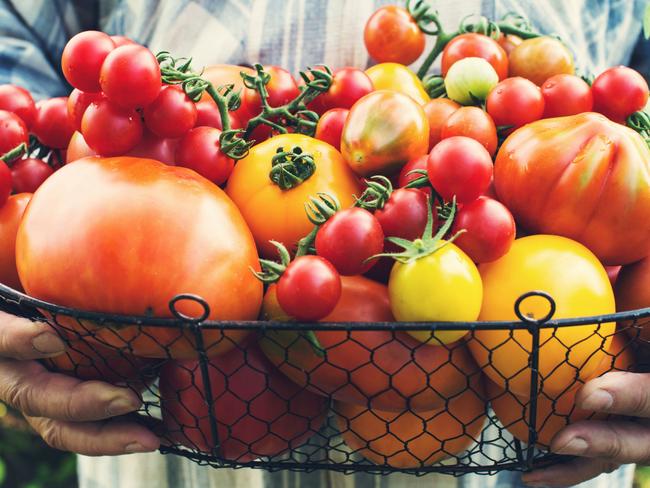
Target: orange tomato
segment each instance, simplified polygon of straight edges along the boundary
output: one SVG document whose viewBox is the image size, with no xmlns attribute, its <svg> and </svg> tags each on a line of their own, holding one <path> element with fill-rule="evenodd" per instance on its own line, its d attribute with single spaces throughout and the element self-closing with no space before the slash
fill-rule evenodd
<svg viewBox="0 0 650 488">
<path fill-rule="evenodd" d="M 549 78 L 558 74 L 574 74 L 575 70 L 573 56 L 566 46 L 559 40 L 548 36 L 542 36 L 525 40 L 513 48 L 509 55 L 509 77 L 515 77 L 520 76 L 528 79 L 540 86 Z"/>
<path fill-rule="evenodd" d="M 427 117 L 429 124 L 429 152 L 441 139 L 441 130 L 448 118 L 462 106 L 452 100 L 445 98 L 432 99 L 432 100 L 425 104 L 423 108 Z"/>
<path fill-rule="evenodd" d="M 620 312 L 650 307 L 650 257 L 647 257 L 637 262 L 623 267 L 618 274 L 614 289 L 615 293 L 617 311 Z M 640 339 L 644 341 L 650 341 L 650 318 L 645 317 L 634 321 L 625 321 L 619 324 L 628 328 L 628 331 L 632 337 Z"/>
<path fill-rule="evenodd" d="M 19 225 L 26 207 L 32 197 L 32 193 L 19 193 L 21 194 L 11 195 L 7 201 L 0 208 L 0 282 L 18 291 L 23 291 L 16 267 L 16 256 L 15 249 L 16 237 Z"/>
<path fill-rule="evenodd" d="M 415 101 L 421 105 L 426 104 L 430 99 L 420 79 L 407 67 L 401 64 L 395 63 L 381 63 L 367 69 L 365 72 L 371 80 L 375 90 L 387 90 L 396 91 L 409 96 Z"/>
</svg>

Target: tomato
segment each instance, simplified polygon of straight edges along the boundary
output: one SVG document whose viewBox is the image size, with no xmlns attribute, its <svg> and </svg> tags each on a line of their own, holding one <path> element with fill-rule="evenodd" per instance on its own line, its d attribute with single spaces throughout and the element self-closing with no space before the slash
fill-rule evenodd
<svg viewBox="0 0 650 488">
<path fill-rule="evenodd" d="M 449 117 L 462 106 L 452 100 L 444 98 L 439 98 L 437 99 L 433 99 L 426 103 L 423 107 L 429 123 L 429 127 L 430 131 L 429 136 L 429 151 L 442 139 L 441 134 L 442 128 Z"/>
<path fill-rule="evenodd" d="M 133 44 L 137 44 L 136 42 L 129 38 L 125 36 L 121 35 L 112 35 L 114 36 L 110 36 L 113 41 L 115 45 L 115 47 L 119 47 L 125 45 Z"/>
<path fill-rule="evenodd" d="M 41 143 L 51 148 L 62 149 L 67 147 L 71 137 L 75 130 L 74 122 L 68 113 L 67 105 L 68 99 L 65 97 L 59 97 L 39 102 L 36 118 L 32 127 L 32 131 L 37 137 Z"/>
<path fill-rule="evenodd" d="M 99 81 L 100 71 L 105 60 L 109 53 L 115 49 L 115 44 L 109 35 L 102 32 L 89 30 L 78 33 L 67 42 L 61 57 L 61 67 L 66 80 L 75 88 L 87 92 L 99 92 L 101 88 Z"/>
<path fill-rule="evenodd" d="M 341 138 L 344 125 L 349 113 L 349 110 L 342 108 L 335 108 L 329 110 L 322 115 L 319 120 L 316 128 L 315 137 L 316 138 L 328 143 L 337 149 L 341 148 Z"/>
<path fill-rule="evenodd" d="M 513 77 L 500 82 L 488 95 L 486 107 L 488 113 L 492 118 L 497 126 L 511 126 L 511 128 L 518 128 L 524 125 L 542 118 L 545 110 L 544 99 L 541 89 L 530 81 L 521 77 Z"/>
<path fill-rule="evenodd" d="M 198 361 L 167 362 L 163 367 L 160 376 L 161 407 L 163 423 L 174 441 L 192 449 L 217 455 L 222 458 L 239 462 L 249 462 L 261 456 L 276 456 L 288 450 L 300 447 L 311 437 L 317 434 L 327 416 L 328 406 L 326 399 L 297 386 L 277 371 L 264 356 L 252 340 L 243 347 L 238 347 L 217 358 L 212 358 L 208 365 L 209 385 L 213 401 L 211 413 L 206 401 L 207 391 Z M 218 439 L 213 438 L 210 419 L 211 414 L 215 419 Z"/>
<path fill-rule="evenodd" d="M 505 79 L 508 75 L 508 56 L 503 48 L 493 39 L 485 35 L 476 33 L 466 33 L 453 38 L 445 47 L 442 54 L 441 65 L 442 73 L 443 77 L 446 76 L 451 66 L 460 59 L 471 57 L 476 57 L 483 58 L 491 64 L 497 73 L 499 80 Z"/>
<path fill-rule="evenodd" d="M 12 175 L 10 170 L 6 163 L 1 162 L 0 167 L 0 206 L 5 204 L 11 193 L 12 189 Z"/>
<path fill-rule="evenodd" d="M 12 166 L 11 170 L 13 191 L 16 193 L 33 193 L 54 171 L 50 165 L 41 159 L 29 158 L 16 161 Z"/>
<path fill-rule="evenodd" d="M 320 227 L 316 237 L 315 245 L 317 254 L 330 262 L 340 274 L 349 276 L 362 274 L 366 272 L 375 264 L 377 260 L 368 260 L 373 256 L 382 252 L 384 248 L 384 234 L 380 223 L 373 214 L 362 208 L 352 208 L 339 211 Z"/>
<path fill-rule="evenodd" d="M 124 154 L 135 147 L 142 140 L 143 130 L 140 115 L 133 109 L 123 108 L 106 99 L 90 105 L 85 112 L 82 121 L 81 132 L 88 146 L 101 155 L 107 156 Z"/>
<path fill-rule="evenodd" d="M 491 156 L 495 155 L 498 141 L 496 127 L 490 115 L 477 107 L 462 107 L 457 110 L 447 118 L 446 122 L 442 126 L 440 133 L 441 140 L 455 136 L 464 136 L 475 140 L 482 144 L 488 151 Z"/>
<path fill-rule="evenodd" d="M 210 306 L 210 320 L 251 320 L 257 317 L 262 298 L 262 286 L 249 269 L 259 269 L 258 257 L 252 237 L 239 211 L 219 188 L 187 169 L 171 167 L 149 159 L 118 157 L 109 159 L 86 158 L 65 166 L 48 178 L 32 199 L 19 229 L 16 244 L 17 269 L 26 292 L 33 297 L 73 308 L 119 314 L 170 317 L 169 301 L 179 293 L 190 293 L 202 296 Z M 129 350 L 133 354 L 146 357 L 196 357 L 195 335 L 189 328 L 142 327 L 123 325 L 115 327 L 71 320 L 66 326 L 74 330 L 92 331 L 93 340 Z M 204 330 L 203 334 L 208 354 L 215 355 L 225 351 L 245 335 L 245 331 Z M 202 310 L 197 304 L 184 300 L 177 303 L 177 309 L 187 315 L 200 317 Z"/>
<path fill-rule="evenodd" d="M 175 153 L 178 141 L 174 139 L 162 139 L 145 130 L 141 141 L 132 149 L 123 155 L 150 159 L 154 159 L 169 165 L 175 165 Z M 87 157 L 99 155 L 87 145 L 83 136 L 80 132 L 75 132 L 72 137 L 66 155 L 66 163 Z"/>
<path fill-rule="evenodd" d="M 110 101 L 125 108 L 130 109 L 146 107 L 155 100 L 161 90 L 161 78 L 160 67 L 154 55 L 145 47 L 135 44 L 126 44 L 113 50 L 109 53 L 101 67 L 100 78 L 101 89 Z"/>
<path fill-rule="evenodd" d="M 497 41 L 498 43 L 509 56 L 513 49 L 524 41 L 521 37 L 511 34 L 504 35 L 502 32 Z"/>
<path fill-rule="evenodd" d="M 515 301 L 523 294 L 535 290 L 546 292 L 555 300 L 556 308 L 553 319 L 570 318 L 607 314 L 615 312 L 614 295 L 605 270 L 597 259 L 587 248 L 576 242 L 560 236 L 534 235 L 515 240 L 508 253 L 494 262 L 479 265 L 484 287 L 484 297 L 479 319 L 487 321 L 498 320 L 517 320 L 514 308 Z M 616 324 L 614 323 L 554 328 L 540 328 L 539 369 L 541 384 L 540 391 L 550 396 L 559 394 L 574 385 L 576 379 L 584 380 L 592 377 L 609 347 Z M 525 328 L 514 330 L 476 330 L 469 344 L 470 350 L 485 373 L 492 381 L 516 394 L 529 396 L 531 376 L 529 362 L 532 343 L 531 333 Z M 542 319 L 549 311 L 548 301 L 540 297 L 529 297 L 522 302 L 520 309 L 523 315 L 532 318 Z"/>
<path fill-rule="evenodd" d="M 395 173 L 407 162 L 414 157 L 420 156 L 426 153 L 429 145 L 429 128 L 427 118 L 422 108 L 409 97 L 400 93 L 386 90 L 374 91 L 359 100 L 351 109 L 344 126 L 341 138 L 341 153 L 352 169 L 361 176 Z"/>
<path fill-rule="evenodd" d="M 650 258 L 646 257 L 638 262 L 622 267 L 619 273 L 614 287 L 616 300 L 616 307 L 618 312 L 640 309 L 650 307 Z M 630 327 L 629 331 L 634 338 L 639 338 L 644 341 L 650 341 L 650 328 L 647 323 L 647 319 L 637 319 L 639 320 L 622 321 L 620 325 Z"/>
<path fill-rule="evenodd" d="M 278 107 L 288 103 L 300 94 L 300 90 L 296 81 L 289 71 L 277 66 L 264 66 L 265 72 L 271 76 L 266 88 L 268 95 L 267 101 L 271 107 Z M 256 115 L 260 113 L 262 109 L 260 97 L 258 92 L 250 89 L 244 91 L 242 94 L 243 103 L 245 104 L 252 115 Z"/>
<path fill-rule="evenodd" d="M 195 127 L 201 127 L 203 126 L 216 128 L 223 131 L 223 127 L 219 110 L 215 102 L 210 99 L 203 99 L 195 104 L 197 115 Z M 234 112 L 228 112 L 228 113 L 231 129 L 241 128 L 243 126 Z"/>
<path fill-rule="evenodd" d="M 0 282 L 18 291 L 23 291 L 16 268 L 15 244 L 17 231 L 22 217 L 26 207 L 31 197 L 30 193 L 20 193 L 8 197 L 8 199 L 0 208 Z"/>
<path fill-rule="evenodd" d="M 587 113 L 574 116 L 537 121 L 516 131 L 506 139 L 496 158 L 494 180 L 499 199 L 513 214 L 517 223 L 532 232 L 562 235 L 577 240 L 587 246 L 607 265 L 619 265 L 636 261 L 647 255 L 647 244 L 650 238 L 650 221 L 646 218 L 650 213 L 650 151 L 639 134 L 598 114 Z"/>
<path fill-rule="evenodd" d="M 622 268 L 622 266 L 605 266 L 605 269 L 608 275 L 610 282 L 614 287 L 617 281 L 618 277 L 618 276 Z"/>
<path fill-rule="evenodd" d="M 16 85 L 5 84 L 0 86 L 0 110 L 4 110 L 15 114 L 22 119 L 28 129 L 30 129 L 36 117 L 36 108 L 35 103 L 29 91 Z"/>
<path fill-rule="evenodd" d="M 374 90 L 372 82 L 365 72 L 357 68 L 347 67 L 338 70 L 333 74 L 332 83 L 328 91 L 318 96 L 314 101 L 309 104 L 310 109 L 322 114 L 329 110 L 337 108 L 349 109 L 358 100 Z"/>
<path fill-rule="evenodd" d="M 399 92 L 409 96 L 422 106 L 431 100 L 420 79 L 408 68 L 402 64 L 394 63 L 381 63 L 367 69 L 365 72 L 370 79 L 375 90 L 390 90 Z"/>
<path fill-rule="evenodd" d="M 249 106 L 247 100 L 251 99 L 253 95 L 243 95 L 251 90 L 245 87 L 242 80 L 241 73 L 255 74 L 255 71 L 250 68 L 234 65 L 213 65 L 205 68 L 202 75 L 203 78 L 209 81 L 218 89 L 223 86 L 232 85 L 235 92 L 240 92 L 241 98 L 241 104 L 239 108 L 233 112 L 241 127 L 245 127 L 248 120 L 260 112 L 254 112 L 254 107 Z M 214 103 L 209 94 L 204 93 L 201 101 L 209 100 Z"/>
<path fill-rule="evenodd" d="M 490 92 L 499 82 L 498 74 L 490 64 L 482 58 L 472 57 L 460 59 L 450 67 L 449 71 L 444 79 L 444 84 L 446 92 L 449 98 L 463 105 L 475 105 L 482 104 Z"/>
<path fill-rule="evenodd" d="M 366 48 L 371 57 L 380 63 L 387 62 L 393 62 L 408 65 L 416 61 L 424 51 L 425 45 L 425 35 L 420 29 L 416 21 L 406 9 L 395 5 L 389 5 L 378 9 L 368 20 L 364 29 L 364 40 Z"/>
<path fill-rule="evenodd" d="M 101 93 L 89 93 L 83 92 L 77 89 L 74 89 L 68 98 L 67 103 L 67 108 L 69 119 L 72 120 L 75 130 L 80 130 L 83 116 L 86 110 L 90 104 L 98 102 L 106 97 Z"/>
<path fill-rule="evenodd" d="M 525 78 L 540 86 L 548 79 L 557 74 L 574 74 L 574 63 L 573 56 L 566 46 L 558 39 L 546 36 L 542 36 L 525 40 L 515 47 L 509 55 L 509 76 Z"/>
<path fill-rule="evenodd" d="M 446 346 L 430 346 L 421 344 L 406 333 L 382 328 L 376 330 L 318 330 L 313 332 L 327 355 L 318 355 L 302 333 L 289 330 L 267 330 L 260 342 L 262 349 L 276 367 L 296 383 L 320 394 L 356 404 L 393 411 L 413 410 L 418 411 L 444 407 L 446 401 L 467 388 L 467 377 L 478 376 L 478 370 L 462 342 Z M 344 277 L 340 278 L 342 283 L 341 297 L 333 312 L 324 318 L 322 322 L 390 322 L 394 320 L 390 307 L 388 292 L 385 286 L 360 276 Z M 281 318 L 282 309 L 274 306 L 275 287 L 270 287 L 265 298 L 276 320 Z"/>
<path fill-rule="evenodd" d="M 461 136 L 455 136 L 443 140 L 434 147 L 429 156 L 427 166 L 429 179 L 434 188 L 446 201 L 450 201 L 455 197 L 458 203 L 469 203 L 475 200 L 486 191 L 492 178 L 493 167 L 490 155 L 483 145 L 476 140 Z"/>
<path fill-rule="evenodd" d="M 144 109 L 144 120 L 147 127 L 150 131 L 162 138 L 177 138 L 181 137 L 194 127 L 197 119 L 197 110 L 193 101 L 188 97 L 180 86 L 176 85 L 166 85 L 161 90 L 156 99 Z"/>
<path fill-rule="evenodd" d="M 603 114 L 616 121 L 624 120 L 633 113 L 644 108 L 648 100 L 648 84 L 640 73 L 630 68 L 623 66 L 607 69 L 594 80 L 592 87 L 594 110 Z"/>
<path fill-rule="evenodd" d="M 350 207 L 356 202 L 354 195 L 361 195 L 360 183 L 337 151 L 327 143 L 299 134 L 287 134 L 276 136 L 252 148 L 248 156 L 239 162 L 235 167 L 228 182 L 226 191 L 241 211 L 255 238 L 258 248 L 263 256 L 272 257 L 276 255 L 276 248 L 268 241 L 273 240 L 281 242 L 289 249 L 293 248 L 300 239 L 305 236 L 313 229 L 313 225 L 307 217 L 304 206 L 312 196 L 322 193 L 327 193 L 336 198 L 343 209 Z M 280 147 L 288 151 L 295 147 L 300 147 L 304 153 L 312 154 L 315 164 L 314 173 L 298 185 L 291 188 L 283 189 L 270 178 L 273 158 Z"/>
<path fill-rule="evenodd" d="M 4 110 L 0 110 L 0 157 L 21 144 L 27 144 L 29 141 L 28 129 L 22 119 L 16 114 Z"/>
<path fill-rule="evenodd" d="M 465 230 L 454 242 L 460 248 L 476 263 L 484 263 L 494 261 L 507 253 L 515 238 L 516 228 L 514 219 L 508 209 L 498 201 L 488 197 L 482 196 L 475 201 L 465 205 L 458 211 L 452 229 L 452 236 L 460 231 Z"/>
<path fill-rule="evenodd" d="M 422 176 L 421 174 L 411 173 L 416 170 L 426 170 L 427 168 L 428 155 L 425 155 L 412 159 L 404 165 L 398 176 L 398 187 L 404 187 L 412 181 Z M 422 188 L 417 188 L 420 192 L 424 192 L 431 199 L 431 188 L 427 186 Z M 416 232 L 416 236 L 422 234 Z"/>
<path fill-rule="evenodd" d="M 180 141 L 176 150 L 175 160 L 177 165 L 192 169 L 215 184 L 220 185 L 226 182 L 232 171 L 234 166 L 234 161 L 226 156 L 221 150 L 219 139 L 221 134 L 220 130 L 210 127 L 197 127 L 188 132 Z"/>
<path fill-rule="evenodd" d="M 380 221 L 385 237 L 400 237 L 408 240 L 412 240 L 420 237 L 426 227 L 428 207 L 429 206 L 427 194 L 416 189 L 402 189 L 394 190 L 382 209 L 378 209 L 375 213 L 375 217 Z M 390 247 L 390 243 L 387 243 L 387 247 Z M 438 223 L 434 221 L 434 226 Z M 434 219 L 438 217 L 435 214 Z"/>
<path fill-rule="evenodd" d="M 474 376 L 471 380 L 471 387 L 450 400 L 446 408 L 435 410 L 413 412 L 409 410 L 398 412 L 388 412 L 338 401 L 333 404 L 333 411 L 337 417 L 337 425 L 345 443 L 351 450 L 358 453 L 375 464 L 386 465 L 396 468 L 418 468 L 431 465 L 445 458 L 458 455 L 479 441 L 481 432 L 486 422 L 486 409 L 484 387 L 480 377 Z"/>
<path fill-rule="evenodd" d="M 577 76 L 569 74 L 558 74 L 545 81 L 541 89 L 544 100 L 544 118 L 556 117 L 574 115 L 591 111 L 593 107 L 593 99 L 591 87 L 582 79 Z"/>
<path fill-rule="evenodd" d="M 313 321 L 321 319 L 332 312 L 341 295 L 341 284 L 340 275 L 330 262 L 320 256 L 304 255 L 297 258 L 289 264 L 277 284 L 277 297 L 279 305 L 290 316 L 302 321 Z"/>
</svg>

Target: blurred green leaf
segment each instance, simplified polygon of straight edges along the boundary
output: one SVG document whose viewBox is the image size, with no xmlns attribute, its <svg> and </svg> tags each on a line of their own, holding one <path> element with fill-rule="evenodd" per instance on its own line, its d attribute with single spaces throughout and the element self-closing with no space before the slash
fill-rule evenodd
<svg viewBox="0 0 650 488">
<path fill-rule="evenodd" d="M 648 39 L 650 38 L 650 3 L 647 3 L 643 18 L 643 29 L 645 38 Z"/>
</svg>

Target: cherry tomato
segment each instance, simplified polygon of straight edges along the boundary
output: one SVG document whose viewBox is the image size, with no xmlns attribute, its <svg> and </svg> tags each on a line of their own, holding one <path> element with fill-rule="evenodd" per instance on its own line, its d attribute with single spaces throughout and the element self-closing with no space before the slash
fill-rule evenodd
<svg viewBox="0 0 650 488">
<path fill-rule="evenodd" d="M 316 128 L 315 137 L 330 144 L 338 150 L 340 149 L 341 143 L 341 136 L 345 122 L 349 113 L 349 110 L 344 108 L 336 108 L 328 110 L 320 118 Z"/>
<path fill-rule="evenodd" d="M 119 47 L 124 45 L 128 45 L 137 44 L 136 42 L 129 38 L 121 35 L 112 35 L 114 36 L 110 36 L 113 41 L 115 45 L 115 47 Z"/>
<path fill-rule="evenodd" d="M 463 136 L 471 138 L 481 143 L 493 157 L 496 152 L 498 141 L 496 126 L 490 115 L 478 107 L 469 106 L 460 108 L 447 118 L 441 129 L 441 139 L 445 139 L 455 136 Z"/>
<path fill-rule="evenodd" d="M 416 21 L 407 10 L 398 6 L 390 5 L 378 9 L 367 21 L 364 31 L 364 42 L 370 56 L 378 62 L 395 62 L 405 65 L 409 65 L 417 60 L 423 52 L 425 47 L 425 36 L 418 26 Z"/>
<path fill-rule="evenodd" d="M 142 123 L 139 114 L 133 109 L 122 108 L 108 100 L 102 100 L 90 105 L 85 112 L 82 121 L 82 134 L 89 147 L 103 156 L 109 156 L 122 155 L 132 149 L 141 141 L 143 133 Z"/>
<path fill-rule="evenodd" d="M 603 114 L 616 121 L 623 121 L 633 113 L 642 109 L 648 101 L 648 85 L 644 78 L 636 71 L 623 65 L 606 70 L 594 80 L 592 87 L 594 110 Z"/>
<path fill-rule="evenodd" d="M 402 188 L 393 191 L 383 208 L 376 211 L 374 216 L 380 221 L 385 237 L 400 237 L 406 239 L 411 240 L 421 237 L 426 225 L 428 209 L 428 198 L 426 194 L 415 189 L 406 189 Z M 387 248 L 392 248 L 387 242 Z M 434 214 L 434 220 L 438 216 Z"/>
<path fill-rule="evenodd" d="M 410 173 L 416 170 L 426 170 L 427 168 L 428 154 L 413 159 L 406 163 L 403 167 L 398 176 L 398 186 L 403 187 L 413 180 L 423 176 L 416 173 Z M 431 188 L 427 186 L 416 190 L 423 192 L 430 197 L 431 195 Z"/>
<path fill-rule="evenodd" d="M 512 130 L 542 118 L 544 114 L 544 98 L 539 87 L 529 80 L 521 77 L 513 77 L 500 82 L 490 93 L 487 98 L 487 111 L 497 126 L 512 126 Z"/>
<path fill-rule="evenodd" d="M 341 279 L 339 274 L 331 263 L 319 256 L 305 255 L 297 258 L 289 264 L 277 284 L 277 299 L 282 309 L 288 314 L 298 320 L 311 321 L 320 320 L 333 311 L 341 295 Z"/>
<path fill-rule="evenodd" d="M 109 35 L 98 31 L 85 31 L 77 34 L 69 40 L 63 51 L 61 59 L 62 70 L 66 79 L 73 87 L 86 92 L 99 92 L 101 88 L 99 81 L 102 65 L 109 53 L 115 49 L 115 44 Z"/>
<path fill-rule="evenodd" d="M 441 139 L 441 130 L 447 119 L 457 110 L 462 106 L 452 100 L 445 98 L 438 98 L 431 100 L 423 106 L 426 115 L 429 122 L 429 152 Z"/>
<path fill-rule="evenodd" d="M 0 160 L 0 205 L 4 205 L 11 193 L 12 189 L 12 175 L 10 170 L 6 163 Z"/>
<path fill-rule="evenodd" d="M 373 214 L 364 209 L 358 208 L 350 208 L 339 211 L 320 227 L 316 237 L 315 245 L 317 254 L 330 262 L 341 275 L 349 276 L 362 274 L 366 272 L 376 263 L 377 259 L 368 261 L 371 257 L 382 252 L 384 247 L 384 235 L 381 224 Z"/>
<path fill-rule="evenodd" d="M 212 127 L 223 131 L 223 127 L 219 110 L 215 102 L 210 99 L 203 99 L 198 102 L 195 105 L 197 113 L 197 117 L 195 127 Z M 228 112 L 228 116 L 230 121 L 230 125 L 232 129 L 243 127 L 235 112 Z"/>
<path fill-rule="evenodd" d="M 17 161 L 13 164 L 11 169 L 13 190 L 16 193 L 32 193 L 55 171 L 46 162 L 40 159 L 32 158 L 28 158 Z"/>
<path fill-rule="evenodd" d="M 29 140 L 28 131 L 26 126 L 22 119 L 16 114 L 4 110 L 0 110 L 0 156 L 1 156 L 23 143 L 27 144 Z"/>
<path fill-rule="evenodd" d="M 83 92 L 75 88 L 68 97 L 67 104 L 67 108 L 69 117 L 72 121 L 76 130 L 80 130 L 83 116 L 86 110 L 91 103 L 97 102 L 105 98 L 102 93 L 91 93 Z"/>
<path fill-rule="evenodd" d="M 451 201 L 455 195 L 457 203 L 466 204 L 475 200 L 486 191 L 492 179 L 493 167 L 492 159 L 485 147 L 475 140 L 461 136 L 455 136 L 443 140 L 433 148 L 429 156 L 427 165 L 428 175 L 432 185 L 436 190 L 446 201 Z"/>
<path fill-rule="evenodd" d="M 475 201 L 465 205 L 458 211 L 452 229 L 452 235 L 460 231 L 465 230 L 454 242 L 461 249 L 476 263 L 484 263 L 494 261 L 507 253 L 515 238 L 516 228 L 513 216 L 505 206 L 496 200 L 482 196 Z"/>
<path fill-rule="evenodd" d="M 482 58 L 489 62 L 494 68 L 497 73 L 500 81 L 504 79 L 508 76 L 508 56 L 502 47 L 493 39 L 483 34 L 471 33 L 468 33 L 457 36 L 448 43 L 443 51 L 441 63 L 442 75 L 446 76 L 450 67 L 458 60 L 470 57 L 477 57 Z"/>
<path fill-rule="evenodd" d="M 331 86 L 328 91 L 318 96 L 308 107 L 320 114 L 335 108 L 343 108 L 348 109 L 352 107 L 356 101 L 374 90 L 372 82 L 366 73 L 358 68 L 347 67 L 338 70 L 334 73 Z"/>
<path fill-rule="evenodd" d="M 186 94 L 180 86 L 176 85 L 167 85 L 162 88 L 157 98 L 149 105 L 144 110 L 144 120 L 147 128 L 160 137 L 165 138 L 177 138 L 181 137 L 194 127 L 197 119 L 197 111 L 194 103 Z"/>
<path fill-rule="evenodd" d="M 5 84 L 0 86 L 0 110 L 3 110 L 14 113 L 23 120 L 28 129 L 30 129 L 35 119 L 37 110 L 33 99 L 29 91 L 16 85 Z"/>
<path fill-rule="evenodd" d="M 50 99 L 40 102 L 37 107 L 37 115 L 32 128 L 32 131 L 43 144 L 51 148 L 64 149 L 68 146 L 70 140 L 75 130 L 73 122 L 68 113 L 67 104 L 68 100 L 67 97 L 59 97 Z"/>
<path fill-rule="evenodd" d="M 145 129 L 141 141 L 131 150 L 124 155 L 128 156 L 152 159 L 159 161 L 171 166 L 175 166 L 175 154 L 179 139 L 169 139 L 161 138 Z"/>
<path fill-rule="evenodd" d="M 145 107 L 155 100 L 161 90 L 161 75 L 159 65 L 154 55 L 145 47 L 135 44 L 127 44 L 115 49 L 108 54 L 101 68 L 100 77 L 101 88 L 107 98 L 116 104 L 128 108 L 136 108 Z"/>
<path fill-rule="evenodd" d="M 268 102 L 271 107 L 278 107 L 286 104 L 298 96 L 300 92 L 298 85 L 291 73 L 284 69 L 277 66 L 264 66 L 264 70 L 270 75 L 270 79 L 266 87 L 268 94 Z M 242 104 L 247 106 L 252 117 L 261 112 L 261 101 L 258 93 L 254 90 L 244 90 L 242 96 Z"/>
<path fill-rule="evenodd" d="M 574 115 L 592 111 L 593 105 L 593 99 L 591 87 L 582 79 L 577 76 L 569 74 L 558 74 L 545 81 L 541 88 L 542 93 L 544 100 L 544 118 L 556 117 Z"/>
<path fill-rule="evenodd" d="M 508 56 L 514 49 L 517 46 L 523 42 L 523 39 L 520 37 L 512 34 L 504 35 L 502 33 L 497 41 L 499 45 L 503 48 Z"/>
<path fill-rule="evenodd" d="M 209 180 L 218 185 L 224 184 L 233 170 L 234 164 L 233 160 L 227 157 L 221 152 L 219 139 L 221 134 L 220 130 L 210 127 L 197 127 L 188 132 L 179 142 L 176 151 L 176 165 L 192 169 Z"/>
<path fill-rule="evenodd" d="M 509 55 L 509 76 L 525 78 L 540 86 L 551 77 L 558 74 L 574 74 L 574 62 L 572 54 L 562 42 L 555 38 L 546 36 L 542 36 L 525 40 L 515 47 Z"/>
</svg>

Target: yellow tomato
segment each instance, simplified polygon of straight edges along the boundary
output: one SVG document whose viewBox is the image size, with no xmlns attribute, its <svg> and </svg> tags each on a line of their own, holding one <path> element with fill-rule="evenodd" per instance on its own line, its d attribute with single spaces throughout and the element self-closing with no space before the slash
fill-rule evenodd
<svg viewBox="0 0 650 488">
<path fill-rule="evenodd" d="M 479 266 L 484 286 L 483 303 L 479 319 L 488 321 L 497 320 L 517 321 L 514 304 L 521 295 L 534 290 L 546 292 L 554 299 L 556 306 L 554 318 L 571 318 L 615 313 L 614 295 L 605 269 L 592 252 L 583 245 L 564 237 L 548 235 L 533 235 L 516 240 L 507 254 L 498 260 Z M 540 329 L 539 370 L 543 393 L 555 396 L 570 388 L 578 378 L 583 381 L 594 375 L 607 352 L 616 326 L 613 322 L 599 325 L 590 325 Z M 513 330 L 477 330 L 469 344 L 470 350 L 480 366 L 493 382 L 518 395 L 530 395 L 531 371 L 528 366 L 532 347 L 532 335 L 527 329 Z M 524 316 L 541 319 L 549 313 L 549 302 L 542 297 L 530 297 L 521 303 L 520 310 Z"/>
<path fill-rule="evenodd" d="M 398 321 L 414 322 L 427 321 L 475 321 L 480 313 L 483 292 L 481 277 L 475 265 L 465 253 L 452 243 L 439 242 L 443 246 L 433 253 L 407 263 L 396 262 L 391 272 L 388 285 L 392 312 Z M 446 344 L 457 341 L 467 334 L 468 330 L 428 331 L 408 331 L 411 335 L 422 342 L 432 345 Z"/>
<path fill-rule="evenodd" d="M 261 254 L 266 257 L 274 257 L 277 249 L 268 242 L 272 240 L 281 242 L 289 249 L 293 248 L 299 240 L 313 229 L 313 224 L 308 220 L 304 205 L 319 193 L 327 193 L 337 199 L 342 208 L 351 207 L 355 201 L 355 195 L 361 195 L 361 186 L 359 181 L 337 150 L 325 142 L 301 134 L 282 134 L 274 137 L 252 148 L 248 156 L 237 163 L 231 175 L 226 189 L 227 193 L 239 208 L 250 228 Z M 279 148 L 289 151 L 298 146 L 303 152 L 314 156 L 315 171 L 301 183 L 289 189 L 283 189 L 270 178 L 273 158 Z"/>
<path fill-rule="evenodd" d="M 409 96 L 422 105 L 426 104 L 430 99 L 420 79 L 406 66 L 396 63 L 381 63 L 367 69 L 366 73 L 371 80 L 375 90 L 390 90 L 400 92 Z"/>
</svg>

